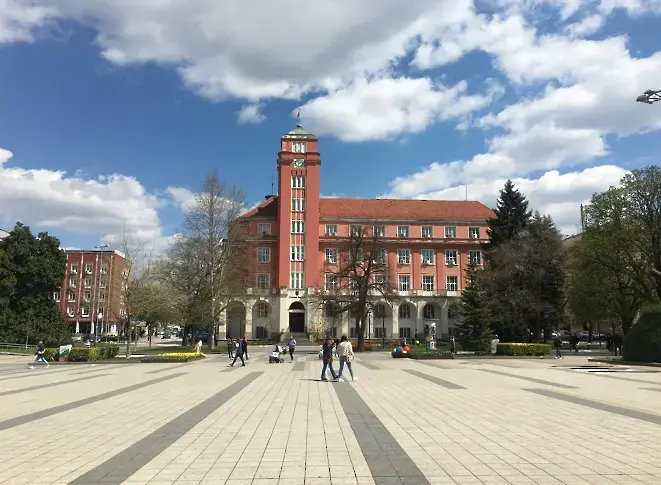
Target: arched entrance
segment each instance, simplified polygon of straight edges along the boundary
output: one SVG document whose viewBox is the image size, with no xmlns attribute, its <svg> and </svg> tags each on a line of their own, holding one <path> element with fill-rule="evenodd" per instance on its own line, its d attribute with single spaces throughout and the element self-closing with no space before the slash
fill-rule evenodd
<svg viewBox="0 0 661 485">
<path fill-rule="evenodd" d="M 228 338 L 241 338 L 245 336 L 246 308 L 241 302 L 233 301 L 227 306 L 226 311 L 227 316 L 226 329 Z"/>
<path fill-rule="evenodd" d="M 295 333 L 305 333 L 305 308 L 302 303 L 297 301 L 292 303 L 289 308 L 289 328 L 290 332 Z"/>
</svg>

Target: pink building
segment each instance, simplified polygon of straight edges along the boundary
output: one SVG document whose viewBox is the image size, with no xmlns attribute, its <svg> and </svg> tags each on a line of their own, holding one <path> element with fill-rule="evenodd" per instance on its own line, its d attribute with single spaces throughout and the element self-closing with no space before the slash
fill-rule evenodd
<svg viewBox="0 0 661 485">
<path fill-rule="evenodd" d="M 388 242 L 388 258 L 394 285 L 398 286 L 401 301 L 393 305 L 382 303 L 386 316 L 370 323 L 370 337 L 380 338 L 384 333 L 386 338 L 410 337 L 425 331 L 425 327 L 435 322 L 438 335 L 448 335 L 455 324 L 455 317 L 448 309 L 452 300 L 458 298 L 465 283 L 465 271 L 470 261 L 482 264 L 481 243 L 486 240 L 486 221 L 494 213 L 481 203 L 473 201 L 452 201 L 320 198 L 320 176 L 321 162 L 317 138 L 299 126 L 282 137 L 278 159 L 278 194 L 267 196 L 265 201 L 243 216 L 249 231 L 249 259 L 255 264 L 249 270 L 254 277 L 254 286 L 248 290 L 242 302 L 234 302 L 221 318 L 227 322 L 227 333 L 232 337 L 262 338 L 266 334 L 279 331 L 297 333 L 305 332 L 312 319 L 326 318 L 314 303 L 316 292 L 325 285 L 324 270 L 336 260 L 338 240 L 346 239 L 352 225 L 370 225 Z M 349 314 L 332 323 L 331 334 L 354 336 Z"/>
</svg>

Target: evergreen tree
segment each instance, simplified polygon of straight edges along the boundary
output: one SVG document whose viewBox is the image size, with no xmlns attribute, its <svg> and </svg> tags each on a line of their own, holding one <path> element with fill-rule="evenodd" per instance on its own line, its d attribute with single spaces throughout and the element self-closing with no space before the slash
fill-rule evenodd
<svg viewBox="0 0 661 485">
<path fill-rule="evenodd" d="M 458 339 L 463 349 L 478 352 L 489 352 L 491 347 L 490 313 L 486 296 L 484 292 L 481 288 L 480 281 L 481 271 L 473 265 L 467 269 L 467 276 L 470 282 L 468 286 L 463 290 L 459 307 L 459 314 L 461 318 L 461 323 L 457 326 L 458 334 Z"/>
<path fill-rule="evenodd" d="M 487 234 L 490 240 L 485 245 L 485 249 L 489 251 L 511 240 L 527 226 L 531 219 L 531 212 L 528 208 L 528 202 L 526 198 L 515 186 L 509 179 L 500 193 L 495 210 L 494 208 L 495 216 L 487 221 L 488 225 Z"/>
</svg>

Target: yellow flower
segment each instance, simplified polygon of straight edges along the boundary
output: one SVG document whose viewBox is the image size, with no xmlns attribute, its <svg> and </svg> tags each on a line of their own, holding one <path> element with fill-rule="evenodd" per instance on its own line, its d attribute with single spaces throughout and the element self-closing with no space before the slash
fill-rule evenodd
<svg viewBox="0 0 661 485">
<path fill-rule="evenodd" d="M 166 353 L 160 354 L 160 356 L 165 357 L 179 357 L 192 358 L 201 355 L 194 352 L 173 352 L 171 353 Z"/>
</svg>

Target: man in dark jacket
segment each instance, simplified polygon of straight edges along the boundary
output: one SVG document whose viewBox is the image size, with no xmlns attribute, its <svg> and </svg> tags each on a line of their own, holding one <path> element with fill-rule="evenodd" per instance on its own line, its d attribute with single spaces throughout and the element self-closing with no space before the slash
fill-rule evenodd
<svg viewBox="0 0 661 485">
<path fill-rule="evenodd" d="M 242 352 L 244 355 L 246 360 L 249 360 L 248 353 L 248 346 L 247 341 L 244 337 L 241 342 L 241 348 Z"/>
<path fill-rule="evenodd" d="M 243 356 L 243 343 L 240 339 L 237 343 L 235 353 L 234 359 L 230 365 L 230 367 L 233 367 L 237 360 L 238 359 L 240 359 L 242 363 L 242 366 L 245 366 L 245 362 Z"/>
<path fill-rule="evenodd" d="M 336 380 L 337 376 L 333 368 L 332 361 L 333 349 L 335 346 L 332 340 L 327 337 L 322 346 L 322 357 L 323 365 L 321 375 L 321 380 L 326 381 L 328 380 L 326 376 L 326 370 L 329 369 L 334 380 Z"/>
</svg>

